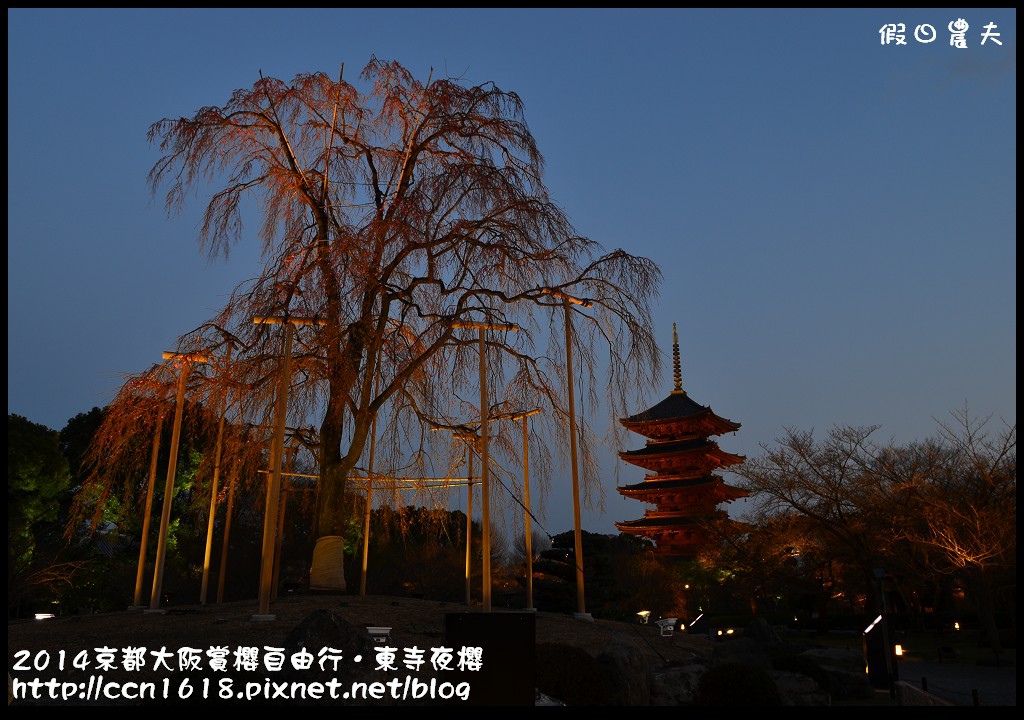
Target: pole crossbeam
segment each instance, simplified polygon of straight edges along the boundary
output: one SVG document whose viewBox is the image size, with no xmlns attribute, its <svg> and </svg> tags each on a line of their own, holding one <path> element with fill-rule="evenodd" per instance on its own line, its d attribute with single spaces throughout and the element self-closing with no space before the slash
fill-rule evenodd
<svg viewBox="0 0 1024 720">
<path fill-rule="evenodd" d="M 314 318 L 309 318 L 286 316 L 255 316 L 253 319 L 254 324 L 281 324 L 288 323 L 292 325 L 306 326 L 307 325 L 326 325 L 326 320 Z"/>
<path fill-rule="evenodd" d="M 593 302 L 588 299 L 577 298 L 563 291 L 552 288 L 542 288 L 541 291 L 544 294 L 550 295 L 563 301 L 572 304 L 578 305 L 585 308 L 590 308 L 593 306 Z"/>
<path fill-rule="evenodd" d="M 517 331 L 521 328 L 513 323 L 492 323 L 472 321 L 453 321 L 452 328 L 502 331 Z"/>
<path fill-rule="evenodd" d="M 455 478 L 433 477 L 418 478 L 408 477 L 390 477 L 382 475 L 374 475 L 372 480 L 377 481 L 404 483 L 414 485 L 423 482 L 440 484 L 447 483 L 465 482 L 466 478 Z M 349 481 L 361 487 L 365 486 L 367 478 L 357 477 L 349 477 Z M 386 484 L 380 486 L 374 485 L 374 487 L 390 487 Z"/>
<path fill-rule="evenodd" d="M 171 351 L 163 351 L 162 358 L 166 360 L 174 359 L 184 363 L 208 363 L 210 360 L 209 356 L 203 353 L 191 352 L 193 353 L 182 353 Z"/>
</svg>

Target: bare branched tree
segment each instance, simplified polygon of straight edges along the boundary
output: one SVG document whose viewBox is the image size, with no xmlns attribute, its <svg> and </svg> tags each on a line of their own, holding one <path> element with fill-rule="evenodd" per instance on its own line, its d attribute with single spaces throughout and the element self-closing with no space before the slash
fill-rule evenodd
<svg viewBox="0 0 1024 720">
<path fill-rule="evenodd" d="M 879 451 L 871 439 L 879 426 L 855 427 L 836 426 L 820 441 L 815 439 L 813 432 L 788 428 L 774 447 L 762 444 L 763 456 L 748 459 L 733 470 L 743 480 L 738 485 L 751 493 L 755 517 L 760 524 L 779 514 L 795 514 L 804 519 L 802 527 L 815 527 L 822 545 L 829 548 L 835 559 L 843 560 L 861 569 L 867 584 L 884 556 L 891 537 L 886 531 L 890 525 L 889 508 L 881 501 L 883 494 L 876 476 L 864 472 Z"/>
<path fill-rule="evenodd" d="M 914 512 L 901 527 L 905 539 L 929 551 L 930 567 L 938 572 L 965 580 L 990 647 L 998 655 L 1001 650 L 1001 640 L 995 618 L 995 600 L 1000 591 L 1011 590 L 1015 596 L 1016 532 L 1016 427 L 1008 424 L 994 432 L 989 426 L 990 419 L 976 419 L 966 406 L 951 413 L 952 421 L 939 423 L 939 435 L 933 442 L 907 449 L 909 454 L 928 457 L 929 473 L 913 485 Z"/>
<path fill-rule="evenodd" d="M 295 328 L 295 353 L 288 397 L 289 425 L 318 425 L 313 446 L 320 462 L 315 533 L 320 539 L 344 534 L 346 481 L 364 470 L 371 437 L 376 441 L 376 466 L 383 472 L 427 470 L 437 443 L 457 444 L 449 433 L 429 433 L 430 427 L 454 428 L 480 421 L 478 333 L 465 324 L 490 326 L 485 336 L 489 415 L 542 407 L 535 432 L 548 438 L 530 457 L 539 472 L 568 448 L 564 324 L 568 309 L 573 315 L 575 372 L 593 388 L 598 370 L 608 372 L 606 410 L 615 418 L 642 399 L 661 370 L 648 307 L 661 282 L 656 264 L 621 250 L 605 252 L 597 242 L 579 235 L 542 183 L 543 158 L 525 122 L 521 98 L 490 83 L 469 87 L 453 78 L 418 80 L 400 64 L 372 59 L 361 74 L 368 91 L 323 73 L 301 74 L 289 83 L 263 76 L 249 89 L 236 90 L 223 107 L 204 107 L 191 116 L 154 122 L 147 135 L 162 153 L 148 176 L 153 193 L 166 188 L 166 209 L 178 211 L 191 191 L 208 183 L 216 186 L 204 213 L 199 246 L 212 256 L 227 256 L 233 244 L 243 239 L 243 219 L 250 197 L 259 207 L 264 265 L 259 276 L 237 288 L 219 317 L 181 339 L 178 351 L 221 353 L 229 336 L 236 351 L 216 372 L 206 372 L 208 398 L 233 393 L 232 418 L 255 425 L 270 426 L 281 360 L 282 324 L 255 324 L 254 317 L 316 320 Z M 596 485 L 591 443 L 582 443 L 585 487 Z M 567 303 L 566 298 L 585 299 L 588 309 Z M 312 568 L 310 581 L 329 575 Z M 514 452 L 515 442 L 495 443 Z"/>
<path fill-rule="evenodd" d="M 1000 643 L 994 617 L 993 595 L 999 584 L 1015 589 L 1016 531 L 1016 427 L 1009 424 L 995 434 L 986 428 L 989 420 L 978 421 L 965 409 L 952 413 L 953 423 L 940 423 L 938 436 L 905 445 L 872 441 L 876 428 L 834 427 L 821 442 L 815 440 L 812 433 L 789 430 L 774 449 L 764 446 L 764 456 L 746 461 L 736 469 L 755 504 L 755 520 L 763 526 L 789 515 L 805 537 L 781 535 L 780 540 L 797 546 L 815 545 L 820 556 L 859 568 L 866 588 L 872 589 L 871 569 L 884 566 L 902 576 L 957 576 L 969 584 L 972 599 L 992 647 L 998 652 Z"/>
</svg>

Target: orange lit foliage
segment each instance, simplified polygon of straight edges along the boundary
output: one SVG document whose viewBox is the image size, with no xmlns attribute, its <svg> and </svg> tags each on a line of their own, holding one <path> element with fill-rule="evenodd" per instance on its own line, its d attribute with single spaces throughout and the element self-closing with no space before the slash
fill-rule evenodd
<svg viewBox="0 0 1024 720">
<path fill-rule="evenodd" d="M 878 427 L 833 427 L 822 441 L 816 441 L 811 433 L 791 430 L 760 458 L 748 460 L 736 470 L 753 497 L 762 527 L 769 522 L 785 531 L 787 527 L 800 531 L 780 535 L 774 549 L 762 547 L 778 559 L 784 546 L 801 547 L 801 570 L 833 598 L 867 597 L 866 613 L 877 609 L 875 568 L 884 568 L 888 575 L 923 598 L 930 595 L 944 575 L 966 582 L 973 604 L 993 649 L 998 653 L 1000 643 L 995 618 L 997 608 L 1015 606 L 1016 518 L 1016 425 L 1006 424 L 996 433 L 987 428 L 988 420 L 973 419 L 966 407 L 952 413 L 953 423 L 940 423 L 938 436 L 904 445 L 875 443 L 872 438 Z"/>
<path fill-rule="evenodd" d="M 429 425 L 450 427 L 479 418 L 477 331 L 454 328 L 455 322 L 515 323 L 520 330 L 487 333 L 489 386 L 496 411 L 540 407 L 533 432 L 560 442 L 539 443 L 530 459 L 541 492 L 553 461 L 568 446 L 563 306 L 549 294 L 554 289 L 594 303 L 585 313 L 574 309 L 576 371 L 593 380 L 598 359 L 609 374 L 607 409 L 613 418 L 624 414 L 659 374 L 659 361 L 647 304 L 656 295 L 661 274 L 655 263 L 620 250 L 605 252 L 597 242 L 578 235 L 543 183 L 543 159 L 525 122 L 521 98 L 490 83 L 468 87 L 455 78 L 418 80 L 400 64 L 372 59 L 361 74 L 366 90 L 322 73 L 299 74 L 289 83 L 262 76 L 251 88 L 236 90 L 225 105 L 153 123 L 148 136 L 162 154 L 148 176 L 153 192 L 165 188 L 167 211 L 178 210 L 192 191 L 209 182 L 215 187 L 203 215 L 199 246 L 212 256 L 227 255 L 231 245 L 241 239 L 245 211 L 258 209 L 264 266 L 257 277 L 237 288 L 220 315 L 182 338 L 178 349 L 219 353 L 229 340 L 235 353 L 204 378 L 207 398 L 231 397 L 232 421 L 270 427 L 280 365 L 282 325 L 253 324 L 254 316 L 317 317 L 322 323 L 297 328 L 288 408 L 290 426 L 318 424 L 318 432 L 305 437 L 320 473 L 315 530 L 318 536 L 345 534 L 345 484 L 361 460 L 366 466 L 371 431 L 377 421 L 376 463 L 379 472 L 421 471 L 440 443 L 451 453 L 451 433 L 427 433 Z M 493 424 L 495 451 L 516 459 L 515 428 Z M 598 485 L 589 456 L 594 438 L 583 428 L 584 487 Z M 585 392 L 583 401 L 596 408 L 597 397 Z"/>
</svg>

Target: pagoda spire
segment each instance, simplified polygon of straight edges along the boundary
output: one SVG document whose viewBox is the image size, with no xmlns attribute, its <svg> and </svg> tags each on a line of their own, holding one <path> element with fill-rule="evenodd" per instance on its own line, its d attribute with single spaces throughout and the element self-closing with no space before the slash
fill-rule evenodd
<svg viewBox="0 0 1024 720">
<path fill-rule="evenodd" d="M 673 358 L 674 380 L 674 388 L 671 394 L 684 394 L 682 387 L 680 358 L 676 323 L 673 323 Z"/>
</svg>

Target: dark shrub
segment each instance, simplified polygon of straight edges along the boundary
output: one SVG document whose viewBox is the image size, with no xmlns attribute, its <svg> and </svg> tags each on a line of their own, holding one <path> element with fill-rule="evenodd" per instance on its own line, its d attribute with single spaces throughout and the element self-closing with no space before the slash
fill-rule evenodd
<svg viewBox="0 0 1024 720">
<path fill-rule="evenodd" d="M 610 690 L 610 682 L 605 669 L 598 660 L 580 648 L 558 643 L 537 643 L 535 652 L 536 682 L 539 691 L 570 706 L 605 706 L 617 704 Z"/>
<path fill-rule="evenodd" d="M 783 701 L 777 687 L 766 670 L 741 664 L 729 663 L 709 668 L 700 678 L 693 706 L 783 706 Z"/>
<path fill-rule="evenodd" d="M 838 687 L 828 670 L 811 658 L 803 655 L 782 655 L 772 659 L 772 666 L 775 670 L 798 673 L 808 677 L 815 681 L 819 688 L 834 696 L 838 695 Z"/>
</svg>

